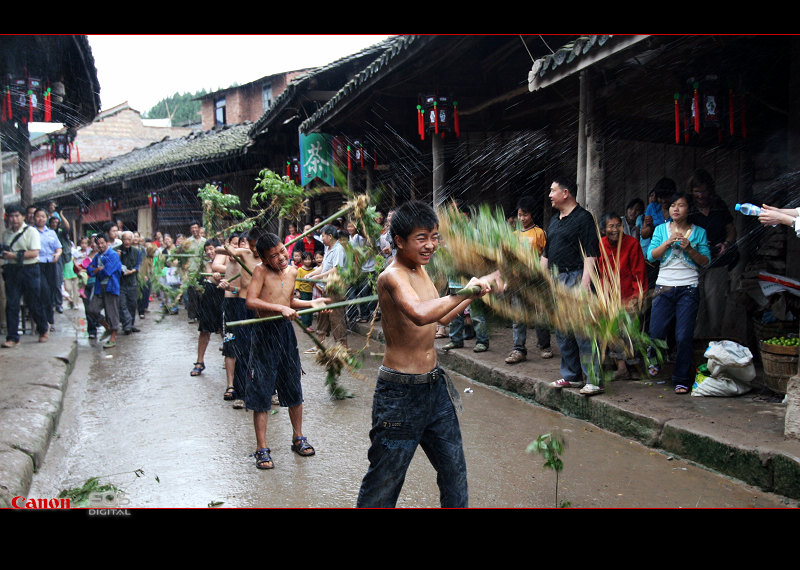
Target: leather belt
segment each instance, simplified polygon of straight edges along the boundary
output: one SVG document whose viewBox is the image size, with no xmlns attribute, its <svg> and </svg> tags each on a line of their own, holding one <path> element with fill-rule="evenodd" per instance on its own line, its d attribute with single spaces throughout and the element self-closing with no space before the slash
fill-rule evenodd
<svg viewBox="0 0 800 570">
<path fill-rule="evenodd" d="M 387 381 L 402 384 L 430 384 L 434 383 L 440 378 L 444 376 L 444 371 L 438 367 L 427 373 L 421 374 L 413 374 L 401 373 L 385 367 L 381 366 L 378 372 L 378 378 Z"/>
</svg>

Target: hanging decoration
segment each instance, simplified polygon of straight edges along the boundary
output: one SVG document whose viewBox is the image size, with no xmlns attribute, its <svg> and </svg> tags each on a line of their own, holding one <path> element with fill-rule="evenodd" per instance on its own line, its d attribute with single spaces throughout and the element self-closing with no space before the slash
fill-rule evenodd
<svg viewBox="0 0 800 570">
<path fill-rule="evenodd" d="M 0 92 L 2 96 L 0 120 L 4 122 L 19 121 L 24 124 L 32 122 L 52 122 L 52 92 L 47 80 L 26 73 L 17 75 L 11 74 L 6 75 L 5 85 Z"/>
<path fill-rule="evenodd" d="M 71 136 L 66 132 L 59 133 L 51 133 L 48 138 L 49 138 L 50 152 L 53 159 L 66 159 L 71 161 L 71 154 L 72 144 Z"/>
<path fill-rule="evenodd" d="M 294 182 L 299 185 L 301 184 L 301 169 L 300 162 L 298 157 L 292 157 L 286 160 L 286 176 Z"/>
<path fill-rule="evenodd" d="M 458 116 L 457 103 L 448 96 L 433 94 L 421 96 L 417 106 L 418 124 L 418 130 L 421 140 L 425 140 L 425 134 L 431 132 L 444 138 L 447 133 L 453 133 L 456 137 L 460 137 L 460 124 Z"/>
<path fill-rule="evenodd" d="M 692 77 L 687 80 L 685 92 L 676 92 L 673 97 L 674 113 L 674 128 L 675 144 L 714 141 L 721 143 L 727 138 L 736 137 L 746 138 L 746 112 L 744 94 L 738 94 L 730 84 L 726 89 L 721 78 L 715 74 L 709 74 L 702 77 Z M 738 110 L 741 122 L 738 133 L 735 118 Z"/>
</svg>

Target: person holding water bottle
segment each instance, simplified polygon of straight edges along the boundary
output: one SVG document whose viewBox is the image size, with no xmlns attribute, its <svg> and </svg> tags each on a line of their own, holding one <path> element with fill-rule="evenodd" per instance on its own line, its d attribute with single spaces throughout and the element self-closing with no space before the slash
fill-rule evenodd
<svg viewBox="0 0 800 570">
<path fill-rule="evenodd" d="M 736 204 L 736 210 L 746 215 L 758 216 L 759 222 L 765 225 L 774 226 L 781 224 L 789 226 L 793 228 L 797 236 L 800 237 L 800 208 L 779 208 L 771 206 L 765 204 L 761 207 L 746 203 L 746 204 Z"/>
</svg>

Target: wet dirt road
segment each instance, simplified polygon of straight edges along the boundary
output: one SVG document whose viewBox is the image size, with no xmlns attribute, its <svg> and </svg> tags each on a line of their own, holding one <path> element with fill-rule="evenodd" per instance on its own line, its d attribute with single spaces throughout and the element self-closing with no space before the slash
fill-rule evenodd
<svg viewBox="0 0 800 570">
<path fill-rule="evenodd" d="M 360 378 L 344 372 L 340 381 L 356 398 L 331 401 L 324 385 L 324 370 L 309 355 L 303 355 L 304 431 L 318 452 L 311 458 L 300 457 L 290 451 L 291 426 L 285 408 L 269 415 L 268 438 L 276 468 L 266 471 L 257 470 L 250 454 L 256 449 L 251 412 L 235 409 L 221 398 L 226 384 L 219 336 L 213 336 L 205 357 L 206 371 L 196 379 L 188 375 L 196 356 L 197 331 L 182 312 L 156 323 L 156 312 L 136 324 L 143 332 L 118 338 L 116 349 L 106 350 L 80 337 L 78 362 L 71 376 L 59 427 L 28 497 L 55 497 L 61 490 L 80 486 L 91 477 L 99 477 L 123 490 L 108 506 L 131 508 L 242 508 L 353 507 L 366 468 L 371 395 L 383 345 L 373 341 L 366 349 Z M 565 500 L 571 507 L 738 508 L 790 506 L 781 499 L 577 420 L 571 419 L 454 374 L 453 378 L 464 400 L 462 420 L 472 508 L 551 508 Z M 439 507 L 434 472 L 420 449 L 410 467 L 398 507 Z M 542 467 L 542 458 L 525 452 L 527 445 L 539 435 L 560 429 L 567 442 L 556 498 L 555 473 Z M 350 348 L 361 349 L 364 337 L 350 334 Z M 297 329 L 301 351 L 311 346 L 311 341 Z"/>
</svg>

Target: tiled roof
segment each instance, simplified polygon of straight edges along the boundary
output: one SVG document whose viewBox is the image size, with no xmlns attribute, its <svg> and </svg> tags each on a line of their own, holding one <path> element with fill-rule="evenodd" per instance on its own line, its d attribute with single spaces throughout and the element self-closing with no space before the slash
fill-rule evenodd
<svg viewBox="0 0 800 570">
<path fill-rule="evenodd" d="M 368 83 L 376 80 L 388 71 L 388 65 L 399 56 L 408 52 L 411 47 L 418 47 L 431 40 L 436 36 L 404 35 L 406 36 L 394 36 L 387 41 L 377 58 L 349 81 L 323 106 L 309 118 L 300 125 L 300 132 L 308 132 L 327 115 L 331 113 L 339 105 L 343 103 L 349 98 L 365 89 Z"/>
<path fill-rule="evenodd" d="M 66 195 L 161 172 L 200 165 L 215 160 L 242 155 L 253 142 L 248 135 L 252 123 L 244 123 L 205 131 L 196 132 L 181 138 L 163 140 L 112 159 L 96 168 L 97 163 L 92 163 L 86 168 L 88 172 L 83 176 L 66 181 L 56 179 L 35 185 L 33 197 L 34 201 Z"/>
<path fill-rule="evenodd" d="M 265 130 L 273 120 L 277 118 L 282 110 L 295 99 L 300 92 L 302 87 L 310 82 L 314 78 L 327 73 L 336 71 L 344 65 L 363 59 L 372 61 L 387 52 L 394 51 L 398 44 L 408 42 L 407 38 L 411 38 L 415 36 L 393 36 L 378 43 L 323 66 L 311 70 L 307 73 L 293 80 L 273 103 L 268 111 L 254 123 L 250 134 L 254 137 Z"/>
</svg>

